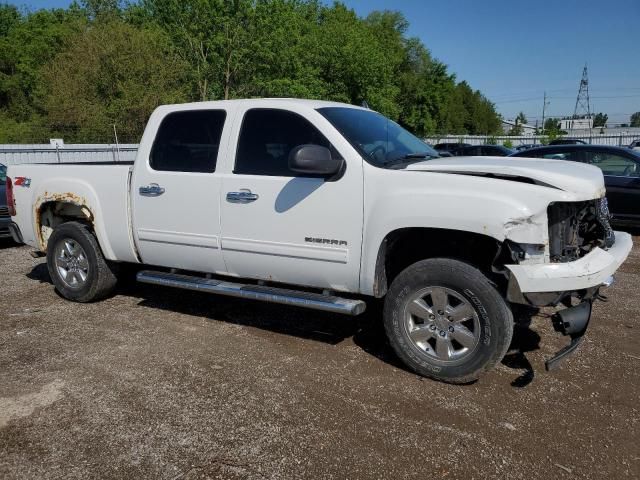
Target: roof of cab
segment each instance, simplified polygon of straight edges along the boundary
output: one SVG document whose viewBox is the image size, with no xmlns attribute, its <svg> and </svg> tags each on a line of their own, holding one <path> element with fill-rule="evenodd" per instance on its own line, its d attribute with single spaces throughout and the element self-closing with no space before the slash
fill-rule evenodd
<svg viewBox="0 0 640 480">
<path fill-rule="evenodd" d="M 196 109 L 211 108 L 221 108 L 236 105 L 244 106 L 248 105 L 265 108 L 274 107 L 284 107 L 293 105 L 304 106 L 308 108 L 315 109 L 326 107 L 344 107 L 365 110 L 369 109 L 344 103 L 320 100 L 289 98 L 250 98 L 248 99 L 240 99 L 209 101 L 163 105 L 157 108 L 162 109 L 175 110 L 177 109 L 182 110 L 192 108 Z"/>
</svg>

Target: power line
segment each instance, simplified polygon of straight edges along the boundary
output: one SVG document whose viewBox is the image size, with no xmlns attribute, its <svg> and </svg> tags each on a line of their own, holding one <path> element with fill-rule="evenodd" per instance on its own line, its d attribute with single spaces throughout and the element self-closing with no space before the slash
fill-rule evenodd
<svg viewBox="0 0 640 480">
<path fill-rule="evenodd" d="M 509 100 L 497 101 L 491 101 L 495 104 L 516 103 L 530 101 L 539 101 L 539 97 L 530 97 L 526 98 L 522 98 Z M 591 96 L 590 99 L 606 99 L 629 98 L 640 98 L 640 94 L 635 94 L 633 95 L 625 95 L 603 96 Z M 547 99 L 562 100 L 568 100 L 576 97 L 560 96 L 547 96 Z"/>
<path fill-rule="evenodd" d="M 563 88 L 561 89 L 535 90 L 517 91 L 515 92 L 492 95 L 485 92 L 486 96 L 499 101 L 507 101 L 515 99 L 520 99 L 523 97 L 528 97 L 529 95 L 536 94 L 538 99 L 546 90 L 547 94 L 570 92 L 575 91 L 573 88 Z M 605 94 L 610 92 L 631 91 L 640 91 L 640 87 L 608 87 L 606 88 L 602 87 L 600 88 L 590 89 L 590 93 L 600 93 Z M 573 97 L 554 97 L 557 98 L 575 98 Z"/>
</svg>

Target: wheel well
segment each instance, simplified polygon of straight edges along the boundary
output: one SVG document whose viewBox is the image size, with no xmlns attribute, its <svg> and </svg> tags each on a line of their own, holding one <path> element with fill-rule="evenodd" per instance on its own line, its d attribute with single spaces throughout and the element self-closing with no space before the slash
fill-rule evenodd
<svg viewBox="0 0 640 480">
<path fill-rule="evenodd" d="M 491 237 L 476 233 L 454 230 L 431 228 L 405 228 L 393 231 L 385 237 L 379 248 L 376 264 L 374 287 L 374 295 L 379 298 L 385 295 L 388 287 L 399 273 L 409 266 L 418 261 L 430 258 L 452 258 L 464 261 L 476 267 L 497 283 L 501 283 L 504 278 L 492 269 L 495 260 L 501 252 L 501 242 Z"/>
<path fill-rule="evenodd" d="M 46 251 L 49 238 L 53 231 L 58 225 L 71 221 L 77 221 L 93 227 L 93 215 L 87 206 L 72 202 L 66 201 L 47 201 L 40 205 L 37 211 L 37 220 L 36 231 L 42 251 Z"/>
</svg>

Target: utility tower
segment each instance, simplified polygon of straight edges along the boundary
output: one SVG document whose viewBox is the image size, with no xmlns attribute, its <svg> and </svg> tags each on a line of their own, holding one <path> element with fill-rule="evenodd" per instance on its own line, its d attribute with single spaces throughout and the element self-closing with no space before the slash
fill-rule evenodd
<svg viewBox="0 0 640 480">
<path fill-rule="evenodd" d="M 591 118 L 590 105 L 588 83 L 588 77 L 587 64 L 585 63 L 580 83 L 573 116 L 574 119 L 577 119 L 581 116 L 586 116 L 587 119 Z"/>
</svg>

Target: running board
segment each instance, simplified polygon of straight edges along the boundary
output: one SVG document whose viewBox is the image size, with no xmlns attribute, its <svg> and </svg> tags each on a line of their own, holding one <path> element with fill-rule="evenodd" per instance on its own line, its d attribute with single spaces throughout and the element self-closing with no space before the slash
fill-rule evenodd
<svg viewBox="0 0 640 480">
<path fill-rule="evenodd" d="M 171 273 L 145 270 L 137 273 L 137 281 L 142 283 L 165 286 L 255 300 L 344 314 L 355 316 L 365 312 L 366 305 L 364 301 L 349 299 L 333 296 L 265 286 L 234 283 L 221 280 Z"/>
</svg>

